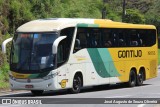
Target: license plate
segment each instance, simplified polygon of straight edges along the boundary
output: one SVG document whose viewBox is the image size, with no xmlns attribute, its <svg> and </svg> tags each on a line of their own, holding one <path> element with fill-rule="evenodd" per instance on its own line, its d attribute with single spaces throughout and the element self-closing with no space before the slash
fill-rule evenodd
<svg viewBox="0 0 160 107">
<path fill-rule="evenodd" d="M 33 85 L 25 85 L 25 88 L 33 88 Z"/>
</svg>

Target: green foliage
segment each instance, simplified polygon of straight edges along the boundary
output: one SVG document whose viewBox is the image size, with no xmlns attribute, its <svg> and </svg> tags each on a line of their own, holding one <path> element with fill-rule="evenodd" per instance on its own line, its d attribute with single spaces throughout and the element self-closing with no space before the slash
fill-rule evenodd
<svg viewBox="0 0 160 107">
<path fill-rule="evenodd" d="M 0 60 L 0 89 L 3 88 L 8 88 L 9 84 L 8 85 L 8 80 L 9 76 L 8 75 L 9 67 L 9 63 L 8 63 L 5 55 L 1 52 L 0 53 L 0 57 L 1 55 Z M 3 62 L 3 63 L 2 64 L 2 62 Z"/>
<path fill-rule="evenodd" d="M 8 77 L 9 65 L 6 61 L 1 67 L 0 70 L 1 74 L 3 74 L 6 81 L 7 81 Z"/>
<path fill-rule="evenodd" d="M 121 21 L 122 13 L 122 1 L 120 0 L 108 0 L 106 4 L 103 4 L 102 0 L 51 0 L 0 0 L 0 13 L 2 14 L 0 18 L 0 26 L 1 30 L 0 32 L 3 34 L 9 33 L 10 34 L 14 34 L 15 30 L 22 24 L 34 19 L 45 18 L 69 17 L 71 18 L 75 17 L 80 18 L 101 18 L 101 14 L 103 6 L 106 6 L 107 10 L 107 18 L 116 21 Z M 160 16 L 160 11 L 159 13 L 160 7 L 160 1 L 158 0 L 133 0 L 127 0 L 126 5 L 127 11 L 126 22 L 137 23 L 151 23 L 151 25 L 154 19 L 154 22 L 156 22 L 159 20 L 159 17 L 153 17 L 148 18 L 148 15 L 155 16 Z M 139 18 L 137 19 L 131 19 L 133 18 Z"/>
<path fill-rule="evenodd" d="M 10 3 L 10 14 L 7 16 L 9 16 L 11 20 L 10 21 L 10 28 L 11 26 L 10 31 L 10 33 L 14 33 L 17 27 L 24 23 L 33 19 L 34 18 L 32 13 L 31 12 L 31 5 L 29 1 L 27 0 L 11 0 Z"/>
<path fill-rule="evenodd" d="M 145 19 L 143 15 L 137 10 L 129 9 L 128 10 L 127 8 L 125 17 L 124 21 L 128 23 L 135 23 L 136 24 L 137 23 L 141 23 L 142 25 L 145 21 Z"/>
<path fill-rule="evenodd" d="M 8 79 L 9 77 L 8 73 L 9 69 L 9 64 L 7 63 L 5 63 L 1 66 L 0 71 L 0 89 L 5 89 L 9 87 Z"/>
</svg>

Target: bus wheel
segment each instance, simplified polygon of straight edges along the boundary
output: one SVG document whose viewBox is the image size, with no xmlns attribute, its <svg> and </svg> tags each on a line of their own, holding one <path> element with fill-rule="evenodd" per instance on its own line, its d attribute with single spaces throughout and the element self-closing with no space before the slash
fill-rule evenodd
<svg viewBox="0 0 160 107">
<path fill-rule="evenodd" d="M 143 84 L 144 78 L 144 72 L 142 71 L 141 70 L 137 76 L 137 85 L 140 86 Z"/>
<path fill-rule="evenodd" d="M 79 93 L 81 90 L 82 84 L 82 80 L 80 76 L 79 75 L 75 75 L 74 79 L 73 80 L 73 85 L 71 91 L 71 93 L 76 94 L 74 93 Z"/>
<path fill-rule="evenodd" d="M 137 78 L 135 71 L 133 70 L 131 70 L 129 78 L 128 86 L 130 87 L 134 87 L 136 84 L 136 76 Z"/>
<path fill-rule="evenodd" d="M 36 96 L 38 96 L 42 95 L 44 91 L 42 90 L 31 90 L 31 93 Z"/>
</svg>

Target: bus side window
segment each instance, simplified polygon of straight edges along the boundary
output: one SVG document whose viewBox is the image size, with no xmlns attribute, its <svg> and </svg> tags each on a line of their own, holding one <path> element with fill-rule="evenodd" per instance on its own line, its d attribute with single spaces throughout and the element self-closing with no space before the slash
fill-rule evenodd
<svg viewBox="0 0 160 107">
<path fill-rule="evenodd" d="M 80 45 L 81 49 L 84 48 L 88 47 L 87 46 L 87 39 L 85 34 L 83 33 L 81 34 L 79 34 Z"/>
<path fill-rule="evenodd" d="M 146 33 L 146 42 L 147 46 L 153 46 L 156 42 L 156 30 L 147 30 Z"/>
<path fill-rule="evenodd" d="M 102 44 L 103 46 L 101 47 L 106 48 L 113 47 L 114 45 L 114 38 L 112 34 L 110 29 L 103 29 L 102 32 Z"/>
<path fill-rule="evenodd" d="M 74 53 L 80 50 L 80 49 L 87 48 L 87 40 L 86 33 L 85 33 L 83 28 L 78 28 L 77 35 L 75 41 L 75 43 L 73 53 Z"/>
<path fill-rule="evenodd" d="M 81 40 L 77 39 L 75 41 L 75 50 L 80 50 L 81 49 L 80 45 L 80 41 Z"/>
<path fill-rule="evenodd" d="M 142 37 L 141 39 L 139 32 L 138 34 L 138 42 L 139 46 L 143 46 L 143 42 Z"/>
<path fill-rule="evenodd" d="M 140 45 L 140 41 L 137 33 L 137 30 L 133 29 L 135 30 L 130 30 L 130 46 L 132 47 L 136 47 Z"/>
<path fill-rule="evenodd" d="M 119 30 L 118 37 L 118 46 L 121 47 L 125 47 L 126 46 L 126 42 L 125 35 L 126 37 L 125 33 L 125 30 Z"/>
<path fill-rule="evenodd" d="M 117 34 L 113 31 L 113 33 L 111 35 L 112 46 L 115 47 L 119 46 L 118 45 L 118 38 Z"/>
<path fill-rule="evenodd" d="M 95 28 L 91 28 L 90 31 L 90 42 L 88 43 L 91 43 L 89 47 L 90 48 L 97 48 L 101 47 L 101 40 L 102 42 L 101 37 L 101 29 Z"/>
</svg>

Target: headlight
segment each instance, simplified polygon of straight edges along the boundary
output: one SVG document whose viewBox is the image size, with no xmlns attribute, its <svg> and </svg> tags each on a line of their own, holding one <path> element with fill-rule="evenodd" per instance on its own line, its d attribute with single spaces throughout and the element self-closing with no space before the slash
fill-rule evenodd
<svg viewBox="0 0 160 107">
<path fill-rule="evenodd" d="M 15 80 L 16 80 L 16 78 L 9 74 L 10 79 Z"/>
<path fill-rule="evenodd" d="M 47 80 L 53 78 L 57 75 L 58 75 L 58 72 L 55 73 L 50 75 L 48 75 L 42 78 L 45 80 Z"/>
</svg>

